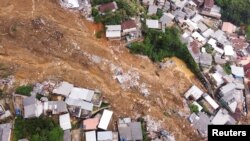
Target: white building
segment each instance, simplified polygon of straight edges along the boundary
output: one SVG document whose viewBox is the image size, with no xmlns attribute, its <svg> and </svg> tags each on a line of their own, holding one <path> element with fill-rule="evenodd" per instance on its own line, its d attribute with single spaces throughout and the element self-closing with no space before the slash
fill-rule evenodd
<svg viewBox="0 0 250 141">
<path fill-rule="evenodd" d="M 114 111 L 105 110 L 104 111 L 101 118 L 99 123 L 98 128 L 105 130 L 107 130 L 109 124 L 112 118 L 113 112 Z"/>
<path fill-rule="evenodd" d="M 59 120 L 60 126 L 63 130 L 67 130 L 73 128 L 71 126 L 70 117 L 69 113 L 61 115 L 60 114 Z"/>
<path fill-rule="evenodd" d="M 146 24 L 148 28 L 156 29 L 160 29 L 160 25 L 158 20 L 156 20 L 146 19 Z"/>
<path fill-rule="evenodd" d="M 199 89 L 196 85 L 193 85 L 184 95 L 187 100 L 191 95 L 195 100 L 197 100 L 202 96 L 203 92 L 203 91 Z"/>
<path fill-rule="evenodd" d="M 106 25 L 106 37 L 110 39 L 120 39 L 121 37 L 121 25 Z"/>
</svg>

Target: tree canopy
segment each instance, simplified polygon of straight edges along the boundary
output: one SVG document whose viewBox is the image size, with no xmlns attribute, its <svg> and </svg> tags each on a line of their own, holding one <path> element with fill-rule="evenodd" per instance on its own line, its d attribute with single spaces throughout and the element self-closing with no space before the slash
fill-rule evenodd
<svg viewBox="0 0 250 141">
<path fill-rule="evenodd" d="M 14 128 L 14 141 L 16 141 L 19 139 L 26 138 L 31 141 L 63 141 L 63 131 L 59 126 L 59 125 L 55 123 L 52 119 L 46 117 L 46 118 L 41 117 L 41 118 L 28 119 L 24 119 L 20 117 L 17 117 L 15 121 Z"/>
<path fill-rule="evenodd" d="M 166 57 L 170 57 L 175 56 L 183 60 L 192 71 L 198 76 L 200 76 L 200 71 L 198 66 L 192 57 L 187 48 L 186 45 L 181 42 L 179 37 L 179 33 L 178 29 L 174 28 L 166 28 L 165 32 L 153 30 L 151 29 L 146 29 L 144 32 L 144 36 L 145 38 L 143 42 L 136 42 L 131 44 L 130 50 L 132 53 L 143 54 L 141 55 L 146 55 L 153 61 L 161 61 Z"/>
<path fill-rule="evenodd" d="M 108 11 L 103 15 L 100 14 L 98 10 L 99 9 L 93 8 L 92 11 L 92 16 L 94 17 L 94 21 L 98 23 L 103 23 L 107 25 L 113 25 L 120 24 L 124 21 L 128 20 L 129 18 L 134 16 L 137 14 L 138 10 L 138 6 L 134 1 L 118 0 L 114 0 L 117 4 L 118 8 L 119 9 L 114 12 Z M 94 0 L 93 3 L 94 5 L 108 3 L 108 2 L 112 2 L 112 0 Z"/>
<path fill-rule="evenodd" d="M 224 21 L 229 21 L 237 25 L 246 24 L 250 25 L 250 1 L 248 0 L 216 0 L 216 4 L 221 7 L 222 19 Z"/>
</svg>

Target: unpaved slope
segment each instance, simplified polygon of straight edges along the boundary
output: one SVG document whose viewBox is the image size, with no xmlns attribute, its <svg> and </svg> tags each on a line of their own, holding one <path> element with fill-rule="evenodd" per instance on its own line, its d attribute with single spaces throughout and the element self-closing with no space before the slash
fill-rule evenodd
<svg viewBox="0 0 250 141">
<path fill-rule="evenodd" d="M 129 116 L 136 117 L 142 115 L 149 115 L 155 118 L 155 120 L 160 120 L 164 121 L 163 127 L 173 133 L 177 141 L 200 140 L 199 137 L 190 126 L 186 119 L 178 114 L 178 111 L 187 112 L 184 108 L 182 94 L 191 86 L 190 79 L 173 67 L 162 69 L 158 67 L 145 57 L 130 54 L 127 49 L 116 43 L 107 42 L 103 39 L 98 41 L 94 36 L 93 24 L 87 22 L 77 13 L 60 8 L 56 0 L 0 0 L 1 5 L 0 14 L 0 42 L 1 48 L 0 63 L 7 64 L 11 64 L 15 66 L 15 75 L 20 83 L 24 83 L 40 81 L 48 79 L 65 80 L 82 87 L 99 89 L 111 104 L 116 116 Z M 140 77 L 139 83 L 147 86 L 150 92 L 149 96 L 145 97 L 140 94 L 138 87 L 127 89 L 122 89 L 121 85 L 113 77 L 114 73 L 112 66 L 121 67 L 124 73 L 132 70 L 138 73 Z M 169 114 L 167 117 L 163 114 L 166 110 Z"/>
</svg>

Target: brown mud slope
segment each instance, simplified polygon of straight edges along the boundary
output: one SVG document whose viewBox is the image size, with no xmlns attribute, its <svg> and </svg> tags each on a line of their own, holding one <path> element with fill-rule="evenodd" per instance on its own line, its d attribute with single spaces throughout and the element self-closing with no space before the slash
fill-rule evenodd
<svg viewBox="0 0 250 141">
<path fill-rule="evenodd" d="M 78 86 L 89 88 L 95 88 L 101 90 L 105 97 L 111 104 L 116 116 L 130 116 L 134 117 L 148 115 L 158 120 L 164 121 L 163 127 L 173 133 L 177 141 L 201 140 L 197 134 L 187 121 L 179 112 L 188 113 L 184 107 L 182 95 L 191 85 L 190 80 L 198 84 L 196 80 L 188 78 L 182 73 L 178 71 L 179 69 L 172 68 L 160 69 L 145 57 L 129 54 L 128 50 L 118 44 L 107 42 L 103 39 L 97 40 L 94 35 L 94 29 L 99 27 L 85 21 L 78 13 L 60 8 L 56 0 L 0 0 L 1 5 L 0 12 L 0 63 L 14 66 L 15 70 L 13 71 L 16 78 L 20 83 L 27 83 L 45 80 L 49 79 L 64 80 L 71 82 Z M 122 68 L 124 72 L 131 70 L 138 72 L 140 77 L 139 83 L 144 83 L 148 88 L 150 93 L 149 97 L 145 97 L 140 94 L 138 88 L 124 90 L 118 82 L 113 77 L 114 72 L 111 69 L 112 66 L 118 66 Z M 164 115 L 164 112 L 169 113 Z"/>
</svg>

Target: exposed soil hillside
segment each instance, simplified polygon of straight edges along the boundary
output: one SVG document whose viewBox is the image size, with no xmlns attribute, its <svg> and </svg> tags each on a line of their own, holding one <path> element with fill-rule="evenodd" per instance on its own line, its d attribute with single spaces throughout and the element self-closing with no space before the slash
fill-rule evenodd
<svg viewBox="0 0 250 141">
<path fill-rule="evenodd" d="M 201 140 L 197 134 L 185 118 L 179 112 L 186 113 L 188 112 L 184 105 L 182 95 L 191 85 L 191 81 L 200 86 L 199 82 L 195 80 L 182 63 L 177 62 L 177 67 L 172 66 L 162 69 L 145 57 L 130 54 L 127 49 L 118 43 L 114 43 L 108 42 L 104 39 L 97 40 L 94 35 L 95 29 L 99 27 L 92 24 L 94 23 L 89 23 L 76 12 L 62 9 L 56 0 L 0 0 L 1 5 L 0 12 L 0 64 L 12 65 L 15 68 L 13 72 L 18 82 L 23 83 L 27 83 L 51 79 L 68 81 L 78 86 L 94 89 L 99 89 L 107 100 L 111 103 L 112 108 L 115 112 L 116 117 L 121 116 L 129 116 L 136 117 L 145 115 L 149 115 L 157 120 L 162 120 L 164 128 L 173 133 L 177 141 Z M 113 78 L 115 72 L 113 68 L 121 68 L 125 73 L 130 71 L 138 73 L 139 78 L 138 82 L 139 86 L 127 89 L 121 86 L 116 79 Z M 140 86 L 146 86 L 150 94 L 146 97 L 140 94 Z M 166 111 L 168 114 L 163 115 Z"/>
</svg>

